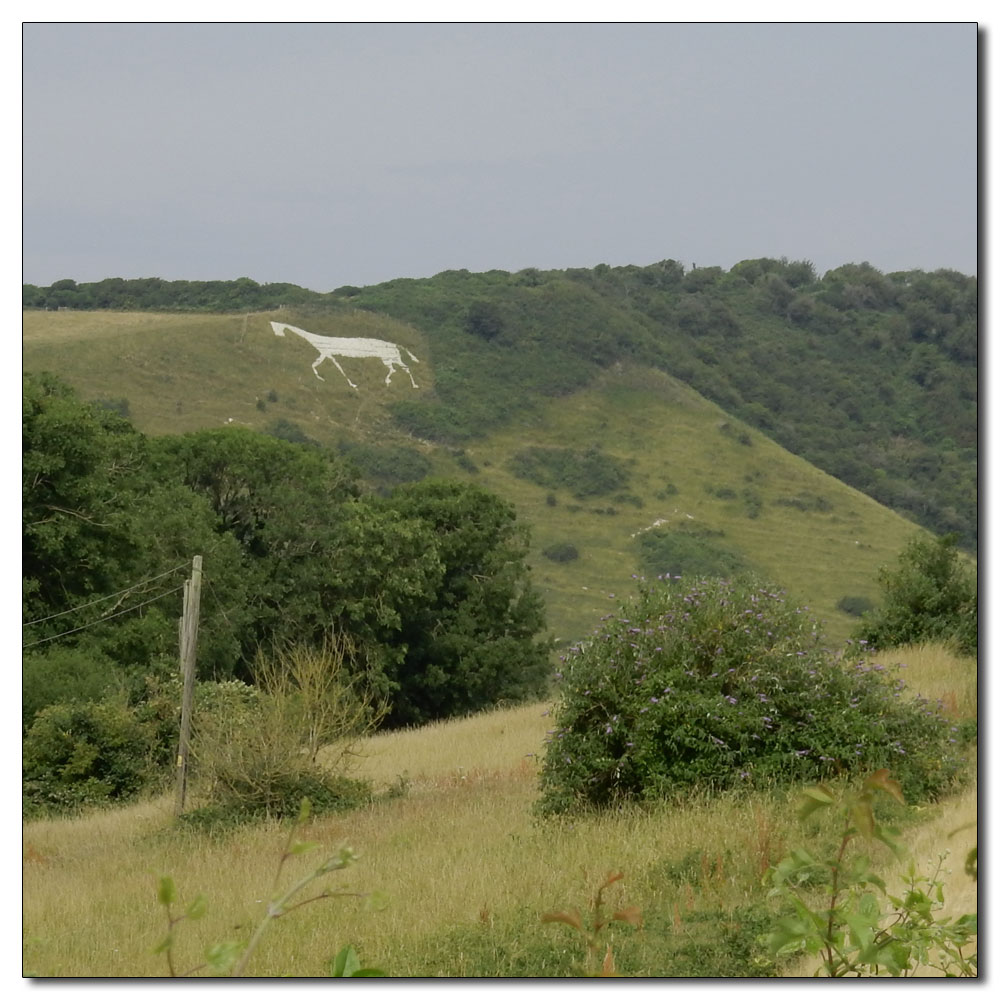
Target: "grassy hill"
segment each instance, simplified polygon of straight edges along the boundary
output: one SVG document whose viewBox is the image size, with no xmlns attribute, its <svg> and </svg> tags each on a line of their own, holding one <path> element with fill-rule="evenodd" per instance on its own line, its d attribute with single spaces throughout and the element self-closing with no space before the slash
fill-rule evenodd
<svg viewBox="0 0 1000 1000">
<path fill-rule="evenodd" d="M 818 276 L 809 261 L 743 260 L 727 272 L 718 267 L 684 268 L 673 259 L 640 266 L 484 272 L 450 270 L 425 279 L 397 279 L 365 288 L 345 286 L 328 293 L 249 280 L 202 282 L 111 278 L 83 285 L 67 279 L 46 288 L 23 286 L 25 309 L 115 310 L 199 314 L 289 308 L 304 314 L 346 314 L 359 309 L 411 325 L 427 337 L 437 357 L 435 394 L 421 398 L 399 398 L 390 407 L 395 424 L 421 437 L 455 445 L 482 437 L 551 399 L 585 387 L 615 362 L 633 362 L 669 373 L 811 463 L 938 534 L 955 531 L 963 548 L 973 551 L 977 536 L 978 285 L 976 278 L 948 270 L 882 273 L 867 263 L 846 264 Z"/>
<path fill-rule="evenodd" d="M 24 314 L 24 367 L 58 372 L 84 396 L 124 411 L 141 431 L 157 435 L 232 424 L 313 440 L 323 447 L 349 449 L 375 487 L 424 472 L 474 480 L 510 499 L 534 530 L 533 566 L 548 606 L 550 627 L 563 642 L 584 636 L 609 608 L 609 594 L 621 595 L 635 587 L 635 573 L 661 571 L 695 573 L 716 562 L 758 570 L 818 613 L 832 642 L 846 638 L 853 620 L 836 606 L 844 596 L 874 598 L 877 567 L 893 561 L 916 526 L 777 445 L 663 371 L 633 360 L 594 367 L 582 385 L 536 395 L 524 407 L 512 407 L 493 428 L 457 446 L 424 438 L 400 428 L 399 407 L 440 406 L 442 381 L 455 383 L 457 367 L 448 340 L 379 313 L 342 306 L 336 309 L 288 308 L 272 312 L 225 314 L 88 311 L 29 311 Z M 411 365 L 418 389 L 400 372 L 386 386 L 384 366 L 376 360 L 341 360 L 357 391 L 327 362 L 313 375 L 314 348 L 295 336 L 275 337 L 269 321 L 280 320 L 326 336 L 379 338 L 407 346 L 421 361 Z M 507 395 L 508 372 L 494 392 Z M 503 354 L 492 359 L 501 371 Z"/>
</svg>

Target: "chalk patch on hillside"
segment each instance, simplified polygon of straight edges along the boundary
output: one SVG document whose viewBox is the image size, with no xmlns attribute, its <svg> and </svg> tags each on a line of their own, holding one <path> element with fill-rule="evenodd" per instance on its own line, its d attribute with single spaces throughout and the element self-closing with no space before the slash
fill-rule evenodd
<svg viewBox="0 0 1000 1000">
<path fill-rule="evenodd" d="M 397 367 L 406 372 L 414 389 L 418 387 L 408 367 L 402 359 L 401 351 L 406 353 L 412 361 L 419 363 L 419 359 L 403 346 L 390 342 L 369 338 L 341 338 L 318 335 L 286 323 L 271 321 L 271 327 L 277 336 L 284 337 L 286 331 L 290 331 L 310 343 L 320 353 L 311 366 L 318 380 L 325 381 L 317 369 L 324 360 L 330 360 L 354 389 L 359 388 L 345 373 L 336 358 L 378 358 L 389 369 L 384 381 L 388 385 Z"/>
</svg>

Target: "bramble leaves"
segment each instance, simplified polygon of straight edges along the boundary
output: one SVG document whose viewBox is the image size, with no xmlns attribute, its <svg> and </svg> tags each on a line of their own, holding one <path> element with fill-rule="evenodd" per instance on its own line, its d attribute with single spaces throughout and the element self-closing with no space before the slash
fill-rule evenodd
<svg viewBox="0 0 1000 1000">
<path fill-rule="evenodd" d="M 872 808 L 873 793 L 882 792 L 902 803 L 901 785 L 883 768 L 863 779 L 859 793 L 846 793 L 835 804 L 831 790 L 807 789 L 807 801 L 818 807 L 837 804 L 843 822 L 839 845 L 828 858 L 818 859 L 798 848 L 769 870 L 773 887 L 768 896 L 780 898 L 795 911 L 777 920 L 767 940 L 775 957 L 788 957 L 795 954 L 822 955 L 824 972 L 829 976 L 874 975 L 909 976 L 921 965 L 937 969 L 947 976 L 976 976 L 977 957 L 963 954 L 977 932 L 977 916 L 970 913 L 955 920 L 937 915 L 944 904 L 944 891 L 940 876 L 943 855 L 933 876 L 921 876 L 911 861 L 905 877 L 906 891 L 900 895 L 889 894 L 884 880 L 872 872 L 867 855 L 851 855 L 847 850 L 856 836 L 883 841 L 899 854 L 893 831 L 879 823 Z M 814 905 L 813 900 L 824 900 L 823 905 Z"/>
<path fill-rule="evenodd" d="M 168 876 L 164 876 L 159 879 L 157 894 L 158 901 L 163 905 L 167 906 L 176 900 L 176 889 L 173 880 Z"/>
</svg>

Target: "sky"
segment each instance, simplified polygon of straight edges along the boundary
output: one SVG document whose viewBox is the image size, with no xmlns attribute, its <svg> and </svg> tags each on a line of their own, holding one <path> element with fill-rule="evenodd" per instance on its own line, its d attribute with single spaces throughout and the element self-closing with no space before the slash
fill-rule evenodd
<svg viewBox="0 0 1000 1000">
<path fill-rule="evenodd" d="M 977 273 L 977 27 L 967 23 L 175 23 L 28 23 L 23 27 L 23 281 L 43 286 L 67 277 L 83 282 L 109 277 L 289 282 L 318 291 L 465 268 L 472 271 L 648 264 L 664 259 L 723 268 L 756 256 L 811 260 L 820 274 L 843 263 L 867 261 L 883 271 L 948 268 Z"/>
</svg>

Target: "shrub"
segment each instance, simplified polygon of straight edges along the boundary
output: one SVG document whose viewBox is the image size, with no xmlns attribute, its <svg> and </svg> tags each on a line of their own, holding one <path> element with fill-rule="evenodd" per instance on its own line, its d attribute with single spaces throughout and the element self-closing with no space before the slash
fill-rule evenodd
<svg viewBox="0 0 1000 1000">
<path fill-rule="evenodd" d="M 201 787 L 220 817 L 267 814 L 275 817 L 294 814 L 304 796 L 310 799 L 317 811 L 344 808 L 344 802 L 357 803 L 368 791 L 366 784 L 348 779 L 345 773 L 357 741 L 376 726 L 386 709 L 352 683 L 358 655 L 348 638 L 334 635 L 318 648 L 288 645 L 267 656 L 259 653 L 254 666 L 257 694 L 252 697 L 237 689 L 214 692 L 223 711 L 207 711 L 194 720 L 194 755 Z M 209 809 L 209 819 L 217 814 Z"/>
<path fill-rule="evenodd" d="M 93 405 L 97 408 L 115 413 L 125 419 L 131 419 L 130 404 L 127 398 L 110 399 L 102 398 L 93 401 Z"/>
<path fill-rule="evenodd" d="M 830 512 L 833 508 L 833 504 L 828 498 L 820 495 L 805 492 L 798 495 L 778 498 L 774 502 L 779 505 L 791 507 L 804 512 Z"/>
<path fill-rule="evenodd" d="M 509 463 L 510 470 L 517 477 L 547 488 L 566 488 L 578 499 L 609 494 L 621 489 L 627 484 L 628 472 L 622 462 L 593 448 L 583 452 L 562 448 L 531 447 L 515 453 Z"/>
<path fill-rule="evenodd" d="M 553 544 L 542 550 L 542 555 L 552 561 L 559 563 L 569 562 L 575 560 L 579 557 L 579 552 L 574 544 L 566 542 Z"/>
<path fill-rule="evenodd" d="M 337 445 L 337 451 L 353 463 L 362 477 L 379 487 L 390 489 L 403 483 L 419 481 L 431 472 L 431 463 L 425 455 L 415 449 L 402 445 L 374 445 L 342 440 Z"/>
<path fill-rule="evenodd" d="M 963 655 L 975 655 L 978 647 L 978 602 L 976 582 L 971 573 L 960 561 L 954 534 L 935 539 L 914 538 L 903 551 L 896 569 L 884 568 L 879 572 L 879 582 L 884 594 L 883 606 L 866 616 L 854 636 L 865 641 L 873 648 L 881 649 L 935 639 L 952 640 Z"/>
<path fill-rule="evenodd" d="M 762 511 L 763 507 L 763 500 L 758 491 L 749 487 L 742 490 L 742 498 L 744 502 L 744 509 L 746 516 L 752 519 L 756 519 Z"/>
<path fill-rule="evenodd" d="M 774 887 L 769 894 L 791 904 L 792 912 L 781 919 L 768 938 L 768 945 L 777 958 L 802 953 L 822 957 L 822 971 L 832 978 L 888 975 L 900 977 L 915 975 L 921 965 L 937 969 L 947 977 L 977 977 L 978 957 L 974 951 L 979 922 L 976 914 L 966 914 L 956 919 L 937 915 L 944 908 L 943 865 L 948 853 L 939 855 L 936 869 L 929 875 L 922 875 L 911 860 L 904 876 L 904 892 L 896 897 L 888 891 L 884 880 L 872 873 L 869 853 L 849 850 L 858 839 L 883 842 L 900 858 L 903 849 L 894 839 L 892 830 L 879 822 L 874 809 L 874 793 L 882 791 L 903 805 L 902 787 L 883 769 L 866 778 L 859 792 L 838 796 L 832 787 L 822 784 L 805 790 L 799 817 L 806 819 L 819 810 L 834 809 L 842 832 L 827 856 L 817 857 L 800 847 L 768 872 Z"/>
<path fill-rule="evenodd" d="M 647 800 L 676 796 L 694 788 L 766 787 L 891 766 L 917 799 L 933 798 L 951 785 L 962 765 L 958 730 L 921 699 L 902 699 L 902 681 L 891 682 L 879 666 L 839 664 L 822 649 L 816 624 L 778 592 L 751 578 L 734 582 L 704 581 L 686 588 L 651 585 L 613 614 L 586 644 L 569 652 L 562 675 L 562 692 L 546 747 L 538 808 L 543 815 L 583 806 L 604 807 L 624 799 Z"/>
<path fill-rule="evenodd" d="M 856 617 L 860 617 L 874 608 L 873 602 L 868 597 L 857 595 L 844 595 L 837 603 L 837 608 L 848 614 Z"/>
<path fill-rule="evenodd" d="M 55 647 L 25 655 L 22 666 L 22 728 L 27 731 L 38 712 L 51 704 L 93 701 L 99 701 L 114 683 L 115 671 L 114 665 L 98 651 L 84 648 Z"/>
<path fill-rule="evenodd" d="M 319 447 L 318 442 L 306 434 L 299 424 L 284 418 L 278 418 L 270 423 L 264 432 L 271 436 L 288 442 L 306 445 L 315 448 Z"/>
<path fill-rule="evenodd" d="M 454 459 L 459 467 L 472 474 L 477 474 L 480 470 L 473 460 L 466 454 L 464 450 L 457 450 L 454 454 Z"/>
<path fill-rule="evenodd" d="M 670 529 L 654 528 L 637 535 L 640 568 L 649 577 L 670 575 L 685 577 L 730 576 L 746 568 L 744 561 L 740 555 L 715 541 L 708 532 L 683 529 Z"/>
<path fill-rule="evenodd" d="M 75 704 L 51 704 L 38 713 L 25 738 L 22 751 L 24 804 L 26 813 L 52 808 L 61 809 L 106 803 L 110 799 L 126 801 L 165 776 L 163 754 L 157 743 L 154 723 L 142 720 L 133 709 L 119 701 L 107 700 Z"/>
</svg>

